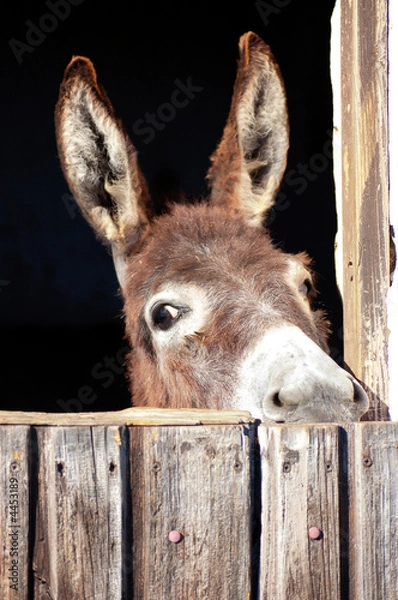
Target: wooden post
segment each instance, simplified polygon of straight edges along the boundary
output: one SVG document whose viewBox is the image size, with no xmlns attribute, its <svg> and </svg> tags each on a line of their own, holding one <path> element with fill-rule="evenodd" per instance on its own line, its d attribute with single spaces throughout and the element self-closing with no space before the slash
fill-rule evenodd
<svg viewBox="0 0 398 600">
<path fill-rule="evenodd" d="M 342 196 L 336 201 L 339 212 L 339 228 L 337 256 L 337 269 L 344 308 L 344 351 L 346 364 L 365 385 L 371 400 L 369 420 L 382 420 L 388 418 L 388 367 L 387 356 L 388 340 L 386 299 L 390 281 L 388 165 L 387 74 L 387 0 L 370 0 L 364 3 L 357 0 L 340 0 L 335 10 L 332 45 L 333 79 L 335 110 L 335 166 L 336 192 Z"/>
<path fill-rule="evenodd" d="M 398 420 L 398 289 L 398 277 L 396 259 L 398 240 L 398 119 L 398 113 L 396 109 L 398 105 L 398 8 L 396 0 L 389 0 L 389 29 L 388 33 L 389 55 L 388 91 L 389 95 L 389 142 L 390 170 L 389 174 L 390 194 L 391 249 L 392 265 L 392 281 L 387 300 L 389 340 L 389 372 L 390 394 L 390 412 L 392 420 Z"/>
</svg>

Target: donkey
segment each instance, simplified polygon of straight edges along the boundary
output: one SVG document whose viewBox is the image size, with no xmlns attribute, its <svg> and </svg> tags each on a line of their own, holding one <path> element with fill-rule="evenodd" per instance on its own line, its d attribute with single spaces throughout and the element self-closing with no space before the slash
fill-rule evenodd
<svg viewBox="0 0 398 600">
<path fill-rule="evenodd" d="M 124 302 L 126 332 L 131 348 L 126 360 L 133 405 L 178 408 L 244 409 L 265 423 L 356 421 L 368 408 L 368 397 L 358 382 L 331 359 L 327 352 L 328 322 L 323 311 L 314 309 L 315 288 L 311 262 L 306 254 L 289 255 L 274 245 L 264 224 L 285 171 L 289 141 L 289 127 L 283 78 L 270 49 L 256 34 L 249 32 L 240 37 L 238 66 L 230 111 L 221 141 L 212 157 L 207 177 L 211 190 L 207 199 L 195 202 L 177 202 L 165 206 L 162 214 L 156 215 L 137 158 L 137 152 L 98 79 L 90 59 L 75 55 L 66 69 L 55 114 L 57 144 L 64 175 L 81 211 L 101 240 L 110 246 Z"/>
</svg>

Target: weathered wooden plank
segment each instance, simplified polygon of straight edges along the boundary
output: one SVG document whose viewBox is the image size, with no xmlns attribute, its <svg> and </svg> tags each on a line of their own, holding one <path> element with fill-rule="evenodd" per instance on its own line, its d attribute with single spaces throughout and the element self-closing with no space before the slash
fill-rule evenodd
<svg viewBox="0 0 398 600">
<path fill-rule="evenodd" d="M 387 0 L 341 0 L 336 9 L 340 9 L 340 24 L 334 19 L 332 48 L 335 109 L 334 161 L 339 222 L 337 269 L 344 306 L 344 355 L 346 364 L 365 385 L 372 401 L 368 420 L 382 420 L 388 418 L 388 386 L 387 357 L 388 337 L 386 300 L 390 279 L 388 156 L 387 79 Z"/>
<path fill-rule="evenodd" d="M 398 370 L 396 366 L 398 362 L 398 273 L 397 269 L 398 235 L 398 115 L 396 108 L 398 104 L 398 5 L 396 0 L 388 0 L 388 15 L 389 19 L 388 40 L 389 53 L 388 60 L 388 77 L 389 111 L 388 115 L 389 121 L 389 180 L 390 202 L 391 246 L 391 276 L 392 282 L 388 294 L 387 301 L 388 325 L 389 335 L 388 339 L 389 345 L 388 351 L 389 367 L 390 409 L 391 420 L 398 420 Z"/>
<path fill-rule="evenodd" d="M 128 598 L 128 586 L 125 576 L 132 566 L 125 563 L 126 558 L 123 554 L 129 541 L 123 508 L 125 497 L 124 483 L 128 477 L 126 470 L 126 445 L 123 441 L 124 431 L 115 426 L 99 427 L 37 428 L 39 454 L 38 459 L 38 497 L 35 547 L 33 564 L 34 576 L 34 598 L 40 600 L 63 600 L 67 598 L 83 600 L 105 600 L 122 598 L 122 586 Z"/>
<path fill-rule="evenodd" d="M 0 599 L 41 599 L 88 598 L 191 599 L 224 598 L 240 600 L 251 597 L 251 572 L 254 556 L 251 545 L 254 475 L 254 426 L 176 426 L 119 428 L 99 426 L 93 427 L 44 427 L 0 426 L 0 454 L 3 466 L 0 472 L 0 510 L 5 526 L 0 529 Z M 398 480 L 395 472 L 398 461 L 398 422 L 303 426 L 259 426 L 261 465 L 262 521 L 260 599 L 332 600 L 385 600 L 398 597 Z M 10 549 L 18 539 L 18 591 L 9 587 Z M 18 513 L 9 510 L 10 486 L 18 478 Z M 173 544 L 167 537 L 173 529 L 183 534 L 180 543 Z M 307 532 L 315 526 L 323 533 L 318 540 L 311 539 Z M 30 558 L 32 535 L 35 541 L 33 566 Z M 36 522 L 29 503 L 37 503 Z M 8 528 L 19 524 L 18 537 Z M 37 455 L 34 437 L 37 430 Z"/>
<path fill-rule="evenodd" d="M 212 599 L 245 600 L 251 598 L 251 460 L 252 438 L 250 429 L 244 426 L 171 427 L 136 428 L 131 433 L 132 512 L 133 516 L 134 600 L 168 600 L 172 599 L 207 600 Z M 174 530 L 180 532 L 183 539 L 178 543 L 169 542 L 168 533 Z"/>
<path fill-rule="evenodd" d="M 0 600 L 27 600 L 29 592 L 29 517 L 30 449 L 29 427 L 21 426 L 10 426 L 6 428 L 0 428 L 0 455 L 1 459 L 0 482 L 0 593 Z"/>
<path fill-rule="evenodd" d="M 340 470 L 339 431 L 337 426 L 291 426 L 259 427 L 259 438 L 261 457 L 262 485 L 262 531 L 260 569 L 260 600 L 285 600 L 290 597 L 302 600 L 338 600 L 341 596 L 340 563 L 340 519 L 339 474 Z M 311 527 L 316 527 L 321 531 L 320 539 L 310 539 L 309 532 Z"/>
<path fill-rule="evenodd" d="M 207 409 L 164 409 L 132 407 L 123 410 L 104 412 L 55 413 L 12 411 L 0 411 L 0 424 L 9 424 L 67 426 L 88 426 L 99 425 L 103 426 L 112 425 L 127 426 L 131 425 L 144 426 L 177 425 L 229 425 L 251 423 L 255 421 L 248 411 L 226 411 Z"/>
<path fill-rule="evenodd" d="M 348 434 L 348 473 L 349 511 L 349 537 L 350 589 L 349 598 L 361 600 L 392 600 L 398 598 L 398 478 L 397 474 L 398 456 L 398 423 L 363 423 L 345 427 Z"/>
</svg>

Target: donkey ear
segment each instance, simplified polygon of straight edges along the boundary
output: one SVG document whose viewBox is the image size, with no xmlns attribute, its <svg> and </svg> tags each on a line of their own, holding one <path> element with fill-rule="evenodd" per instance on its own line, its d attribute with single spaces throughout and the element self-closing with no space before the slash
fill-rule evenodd
<svg viewBox="0 0 398 600">
<path fill-rule="evenodd" d="M 103 241 L 111 245 L 116 264 L 122 265 L 123 259 L 140 239 L 149 221 L 150 216 L 149 195 L 146 183 L 137 163 L 137 153 L 115 112 L 105 92 L 97 82 L 96 72 L 90 60 L 84 57 L 77 56 L 72 59 L 65 72 L 55 113 L 56 134 L 59 154 L 64 174 L 71 190 L 85 217 Z"/>
<path fill-rule="evenodd" d="M 226 205 L 230 208 L 241 210 L 252 225 L 261 225 L 266 212 L 272 205 L 285 170 L 289 143 L 289 129 L 285 90 L 281 73 L 269 47 L 255 33 L 249 32 L 241 37 L 239 43 L 240 54 L 230 111 L 220 144 L 210 159 L 212 163 L 207 176 L 211 187 L 211 203 L 219 205 Z"/>
</svg>

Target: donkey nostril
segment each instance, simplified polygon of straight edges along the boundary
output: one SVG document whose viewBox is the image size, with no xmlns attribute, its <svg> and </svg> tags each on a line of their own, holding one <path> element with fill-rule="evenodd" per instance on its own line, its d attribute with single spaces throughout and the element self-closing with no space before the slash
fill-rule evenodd
<svg viewBox="0 0 398 600">
<path fill-rule="evenodd" d="M 369 399 L 365 391 L 361 385 L 354 379 L 352 379 L 352 383 L 354 388 L 354 394 L 353 399 L 354 403 L 358 405 L 363 407 L 364 411 L 368 408 L 369 404 Z"/>
<path fill-rule="evenodd" d="M 275 393 L 272 399 L 272 402 L 274 406 L 280 408 L 284 406 L 284 405 L 280 398 L 278 393 Z"/>
</svg>

